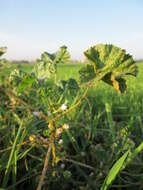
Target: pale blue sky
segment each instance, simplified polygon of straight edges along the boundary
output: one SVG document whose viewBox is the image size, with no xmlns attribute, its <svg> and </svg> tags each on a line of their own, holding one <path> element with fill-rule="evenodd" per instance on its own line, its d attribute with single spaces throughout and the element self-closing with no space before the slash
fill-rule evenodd
<svg viewBox="0 0 143 190">
<path fill-rule="evenodd" d="M 47 51 L 52 52 L 57 50 L 62 45 L 67 45 L 73 59 L 83 59 L 83 51 L 92 45 L 99 43 L 112 43 L 123 48 L 127 49 L 128 52 L 132 54 L 134 58 L 143 58 L 143 0 L 0 0 L 0 46 L 8 46 L 8 51 L 5 57 L 11 59 L 34 59 L 40 56 L 43 51 Z"/>
</svg>

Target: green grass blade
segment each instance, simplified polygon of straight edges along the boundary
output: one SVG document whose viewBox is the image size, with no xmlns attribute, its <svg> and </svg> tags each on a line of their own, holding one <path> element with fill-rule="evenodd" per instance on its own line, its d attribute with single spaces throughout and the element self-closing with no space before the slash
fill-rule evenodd
<svg viewBox="0 0 143 190">
<path fill-rule="evenodd" d="M 115 127 L 114 122 L 112 116 L 111 108 L 109 104 L 107 103 L 106 102 L 105 107 L 107 115 L 107 118 L 109 125 L 112 136 L 114 142 L 115 139 Z"/>
<path fill-rule="evenodd" d="M 125 164 L 124 169 L 126 166 L 126 165 L 130 164 L 131 161 L 143 150 L 143 142 L 141 143 L 140 143 L 136 149 L 130 154 L 129 155 Z"/>
<path fill-rule="evenodd" d="M 14 164 L 13 163 L 12 176 L 12 183 L 15 184 L 16 183 L 17 169 L 17 151 L 15 151 L 14 154 L 13 162 Z M 14 140 L 16 136 L 16 125 L 14 128 Z M 15 190 L 15 187 L 13 187 L 12 190 Z"/>
<path fill-rule="evenodd" d="M 110 170 L 107 177 L 105 179 L 103 184 L 101 188 L 101 190 L 107 190 L 113 181 L 116 177 L 120 171 L 122 167 L 123 166 L 125 161 L 126 161 L 127 157 L 128 157 L 129 151 L 127 151 L 120 159 L 116 161 L 116 162 Z"/>
<path fill-rule="evenodd" d="M 6 167 L 5 175 L 4 178 L 2 187 L 6 187 L 8 180 L 11 169 L 11 165 L 13 161 L 14 156 L 16 149 L 17 142 L 21 133 L 22 128 L 22 124 L 23 124 L 21 121 L 21 125 L 20 125 L 15 139 L 13 145 L 9 158 L 8 163 Z"/>
</svg>

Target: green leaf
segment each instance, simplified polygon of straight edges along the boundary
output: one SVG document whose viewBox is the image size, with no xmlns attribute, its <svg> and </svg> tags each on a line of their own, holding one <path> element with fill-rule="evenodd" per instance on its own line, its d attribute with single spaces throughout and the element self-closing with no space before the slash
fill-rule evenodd
<svg viewBox="0 0 143 190">
<path fill-rule="evenodd" d="M 113 45 L 107 44 L 106 45 L 102 44 L 97 45 L 90 48 L 86 51 L 84 53 L 87 59 L 88 63 L 92 69 L 87 69 L 89 66 L 85 69 L 84 73 L 80 70 L 81 80 L 82 82 L 84 77 L 85 80 L 83 81 L 87 82 L 92 79 L 98 77 L 102 80 L 108 84 L 113 86 L 118 92 L 123 92 L 125 91 L 127 86 L 124 78 L 127 74 L 128 75 L 136 76 L 137 72 L 137 67 L 131 55 L 127 54 L 126 55 L 126 51 L 120 48 Z M 90 76 L 92 76 L 91 78 L 87 77 L 88 76 L 92 75 Z M 93 75 L 94 73 L 94 77 L 93 78 Z"/>
<path fill-rule="evenodd" d="M 46 52 L 45 52 L 41 55 L 41 59 L 46 62 L 49 61 L 51 62 L 54 61 L 55 57 L 56 57 L 56 53 L 51 53 L 53 54 Z"/>
<path fill-rule="evenodd" d="M 43 60 L 45 61 L 41 60 L 37 60 L 36 65 L 35 63 L 35 67 L 34 69 L 36 77 L 41 80 L 45 79 L 50 78 L 52 72 L 53 73 L 55 72 L 55 68 L 53 67 L 52 62 L 51 60 L 47 58 L 47 61 Z M 47 55 L 44 53 L 44 56 L 43 54 L 41 55 L 45 57 L 44 58 L 44 60 Z"/>
<path fill-rule="evenodd" d="M 17 92 L 19 93 L 23 92 L 32 86 L 32 85 L 35 81 L 35 78 L 29 75 L 27 75 L 22 81 L 22 83 L 21 81 L 17 88 Z"/>
<path fill-rule="evenodd" d="M 3 181 L 3 185 L 1 185 L 5 188 L 7 185 L 9 177 L 11 171 L 11 167 L 13 160 L 14 154 L 16 150 L 16 146 L 18 143 L 19 138 L 21 134 L 22 129 L 23 121 L 20 120 L 20 126 L 19 127 L 15 138 L 13 144 L 9 157 L 5 172 L 4 178 Z M 16 114 L 15 115 L 17 118 Z"/>
<path fill-rule="evenodd" d="M 132 153 L 130 153 L 125 164 L 124 165 L 123 170 L 126 166 L 126 165 L 130 164 L 135 157 L 143 150 L 143 142 L 141 142 L 138 146 L 138 147 L 134 149 Z"/>
<path fill-rule="evenodd" d="M 45 52 L 41 55 L 41 59 L 37 60 L 35 66 L 34 71 L 36 75 L 37 78 L 41 80 L 45 79 L 50 78 L 52 74 L 56 75 L 57 65 L 59 63 L 65 63 L 69 60 L 70 56 L 67 50 L 67 47 L 66 46 L 62 46 L 59 50 L 58 52 L 51 54 L 47 52 Z"/>
<path fill-rule="evenodd" d="M 79 90 L 79 87 L 77 81 L 74 79 L 71 78 L 67 80 L 61 80 L 61 84 L 63 89 L 66 90 L 64 89 L 73 90 Z"/>
<path fill-rule="evenodd" d="M 111 184 L 118 174 L 122 168 L 128 156 L 129 152 L 128 150 L 120 159 L 116 161 L 116 162 L 110 170 L 107 177 L 105 179 L 103 184 L 101 188 L 101 190 L 107 190 Z"/>
<path fill-rule="evenodd" d="M 86 64 L 86 67 L 81 68 L 79 72 L 80 76 L 80 79 L 81 83 L 87 82 L 93 79 L 94 79 L 95 75 L 94 68 L 93 66 L 88 64 L 87 66 Z"/>
<path fill-rule="evenodd" d="M 54 62 L 57 64 L 62 63 L 60 64 L 64 64 L 68 62 L 70 58 L 70 55 L 68 51 L 67 52 L 67 47 L 66 46 L 62 46 L 62 48 L 61 46 L 59 50 L 56 54 L 56 56 Z"/>
<path fill-rule="evenodd" d="M 20 83 L 24 78 L 26 75 L 27 74 L 23 71 L 18 69 L 13 69 L 15 70 L 12 70 L 9 76 L 9 81 L 11 85 L 12 85 L 14 89 L 16 88 L 17 90 L 17 88 Z"/>
</svg>

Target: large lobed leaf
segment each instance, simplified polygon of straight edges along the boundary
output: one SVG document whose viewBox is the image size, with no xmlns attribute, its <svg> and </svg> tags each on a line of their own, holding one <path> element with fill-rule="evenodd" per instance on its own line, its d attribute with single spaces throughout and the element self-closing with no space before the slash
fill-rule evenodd
<svg viewBox="0 0 143 190">
<path fill-rule="evenodd" d="M 137 67 L 131 55 L 127 54 L 126 55 L 126 51 L 120 48 L 113 45 L 107 44 L 106 45 L 102 44 L 97 45 L 90 48 L 86 51 L 84 53 L 87 59 L 88 63 L 88 65 L 80 70 L 80 76 L 81 82 L 87 82 L 96 77 L 98 77 L 102 80 L 108 84 L 113 86 L 118 92 L 124 92 L 127 86 L 126 84 L 126 80 L 123 78 L 127 75 L 129 75 L 136 76 L 137 72 Z"/>
<path fill-rule="evenodd" d="M 42 79 L 50 78 L 51 74 L 55 74 L 56 72 L 56 70 L 57 64 L 61 63 L 65 63 L 69 60 L 70 56 L 69 52 L 67 51 L 67 47 L 65 46 L 61 46 L 63 47 L 60 47 L 59 51 L 58 51 L 55 53 L 51 54 L 47 52 L 45 52 L 41 55 L 41 59 L 37 60 L 35 67 L 35 73 L 37 77 L 37 78 Z"/>
</svg>

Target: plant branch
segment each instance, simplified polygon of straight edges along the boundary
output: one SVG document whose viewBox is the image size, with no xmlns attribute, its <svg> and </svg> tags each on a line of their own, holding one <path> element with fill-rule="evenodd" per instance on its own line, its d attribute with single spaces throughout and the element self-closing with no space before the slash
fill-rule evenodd
<svg viewBox="0 0 143 190">
<path fill-rule="evenodd" d="M 44 183 L 44 179 L 46 174 L 47 168 L 49 161 L 51 151 L 53 143 L 53 140 L 50 144 L 48 149 L 47 152 L 44 163 L 44 165 L 40 179 L 38 186 L 36 190 L 41 190 Z"/>
</svg>

